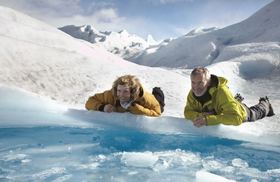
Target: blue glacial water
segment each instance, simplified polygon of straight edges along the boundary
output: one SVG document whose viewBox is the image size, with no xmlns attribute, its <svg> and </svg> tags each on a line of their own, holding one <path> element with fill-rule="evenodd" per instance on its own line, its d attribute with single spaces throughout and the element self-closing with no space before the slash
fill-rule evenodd
<svg viewBox="0 0 280 182">
<path fill-rule="evenodd" d="M 265 150 L 272 146 L 259 146 L 255 144 L 251 147 L 250 143 L 235 140 L 227 139 L 192 133 L 182 134 L 153 134 L 125 127 L 114 126 L 114 128 L 107 129 L 64 127 L 41 127 L 19 128 L 0 128 L 0 181 L 119 181 L 153 181 L 157 180 L 164 181 L 196 181 L 195 176 L 197 171 L 204 170 L 226 178 L 238 181 L 250 181 L 254 179 L 261 181 L 279 181 L 280 177 L 280 151 L 274 150 Z"/>
</svg>

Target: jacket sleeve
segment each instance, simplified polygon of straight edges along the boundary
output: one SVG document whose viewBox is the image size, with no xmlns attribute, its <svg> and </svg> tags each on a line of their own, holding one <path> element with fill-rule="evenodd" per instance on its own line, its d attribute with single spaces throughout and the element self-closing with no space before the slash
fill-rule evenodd
<svg viewBox="0 0 280 182">
<path fill-rule="evenodd" d="M 194 100 L 191 97 L 191 91 L 190 91 L 187 97 L 187 102 L 185 107 L 184 112 L 185 119 L 191 120 L 192 121 L 198 117 L 202 114 L 201 112 L 197 112 L 195 108 L 196 107 L 195 104 Z"/>
<path fill-rule="evenodd" d="M 89 110 L 103 111 L 103 109 L 106 104 L 110 104 L 112 105 L 114 104 L 113 101 L 114 100 L 113 97 L 111 90 L 108 90 L 102 93 L 98 93 L 93 96 L 89 97 L 89 98 L 85 105 L 86 109 Z"/>
<path fill-rule="evenodd" d="M 222 124 L 229 125 L 240 125 L 243 121 L 244 119 L 241 112 L 239 103 L 234 99 L 228 88 L 223 88 L 218 91 L 217 95 L 219 95 L 218 100 L 217 99 L 219 110 L 222 112 L 216 115 L 206 115 L 207 125 L 214 125 L 222 123 Z"/>
<path fill-rule="evenodd" d="M 161 115 L 161 112 L 160 105 L 156 105 L 155 107 L 151 108 L 146 108 L 143 106 L 137 103 L 134 103 L 133 105 L 129 107 L 128 111 L 134 114 L 143 115 L 152 116 L 156 117 Z"/>
</svg>

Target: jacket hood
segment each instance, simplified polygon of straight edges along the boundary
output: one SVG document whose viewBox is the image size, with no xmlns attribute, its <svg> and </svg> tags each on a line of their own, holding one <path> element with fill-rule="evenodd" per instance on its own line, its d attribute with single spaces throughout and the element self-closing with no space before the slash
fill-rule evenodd
<svg viewBox="0 0 280 182">
<path fill-rule="evenodd" d="M 222 87 L 227 86 L 228 81 L 227 80 L 227 79 L 223 77 L 219 77 L 215 75 L 211 75 L 211 84 L 208 92 L 209 92 L 210 95 L 214 95 L 213 94 L 218 87 Z"/>
<path fill-rule="evenodd" d="M 218 77 L 218 82 L 219 82 L 218 86 L 226 86 L 228 82 L 228 80 L 226 78 L 222 77 Z"/>
<path fill-rule="evenodd" d="M 223 77 L 219 77 L 215 75 L 211 74 L 211 86 L 209 87 L 219 87 L 226 86 L 228 82 L 228 81 L 227 79 Z"/>
</svg>

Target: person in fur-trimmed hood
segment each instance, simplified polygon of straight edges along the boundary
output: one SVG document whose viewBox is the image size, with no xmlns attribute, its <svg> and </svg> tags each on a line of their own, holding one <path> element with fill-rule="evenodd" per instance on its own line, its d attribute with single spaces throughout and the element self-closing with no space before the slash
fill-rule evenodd
<svg viewBox="0 0 280 182">
<path fill-rule="evenodd" d="M 244 122 L 249 121 L 249 122 L 261 119 L 267 116 L 273 116 L 274 114 L 273 109 L 267 97 L 262 97 L 259 99 L 259 103 L 251 107 L 248 107 L 244 104 L 239 100 L 233 96 L 227 85 L 227 81 L 225 78 L 210 74 L 207 68 L 201 67 L 196 67 L 191 73 L 191 89 L 187 97 L 187 101 L 184 112 L 185 118 L 192 121 L 195 126 L 199 127 L 207 125 L 215 125 L 219 124 L 232 125 L 239 125 Z"/>
<path fill-rule="evenodd" d="M 133 114 L 152 116 L 161 116 L 161 107 L 159 103 L 156 98 L 152 94 L 145 91 L 142 86 L 138 78 L 132 75 L 125 75 L 118 78 L 114 81 L 111 89 L 107 90 L 102 93 L 98 93 L 93 96 L 89 97 L 88 101 L 86 102 L 85 106 L 87 110 L 92 110 L 106 112 L 129 112 Z"/>
</svg>

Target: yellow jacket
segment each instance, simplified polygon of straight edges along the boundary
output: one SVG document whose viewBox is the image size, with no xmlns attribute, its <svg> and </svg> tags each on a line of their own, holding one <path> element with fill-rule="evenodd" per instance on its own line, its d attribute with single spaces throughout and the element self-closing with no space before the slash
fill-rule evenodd
<svg viewBox="0 0 280 182">
<path fill-rule="evenodd" d="M 214 77 L 218 78 L 218 85 L 210 88 L 208 91 L 211 96 L 211 99 L 202 105 L 194 96 L 192 91 L 190 90 L 189 95 L 188 93 L 187 101 L 184 112 L 185 118 L 193 121 L 195 119 L 200 116 L 204 115 L 207 121 L 207 125 L 215 125 L 221 123 L 227 125 L 239 125 L 246 120 L 247 113 L 243 105 L 234 98 L 227 85 L 227 80 L 222 77 L 217 77 L 213 75 Z M 204 114 L 204 110 L 208 110 L 208 114 Z M 209 114 L 209 111 L 213 113 Z"/>
<path fill-rule="evenodd" d="M 142 91 L 140 95 L 131 105 L 127 110 L 121 107 L 119 100 L 113 95 L 113 91 L 112 90 L 108 90 L 102 93 L 98 93 L 93 96 L 91 96 L 88 100 L 85 105 L 86 109 L 89 110 L 103 111 L 103 109 L 106 104 L 110 104 L 114 106 L 115 108 L 114 112 L 126 112 L 126 111 L 134 114 L 152 116 L 160 116 L 161 114 L 160 104 L 159 103 L 153 95 L 147 92 L 145 92 L 142 88 Z"/>
</svg>

